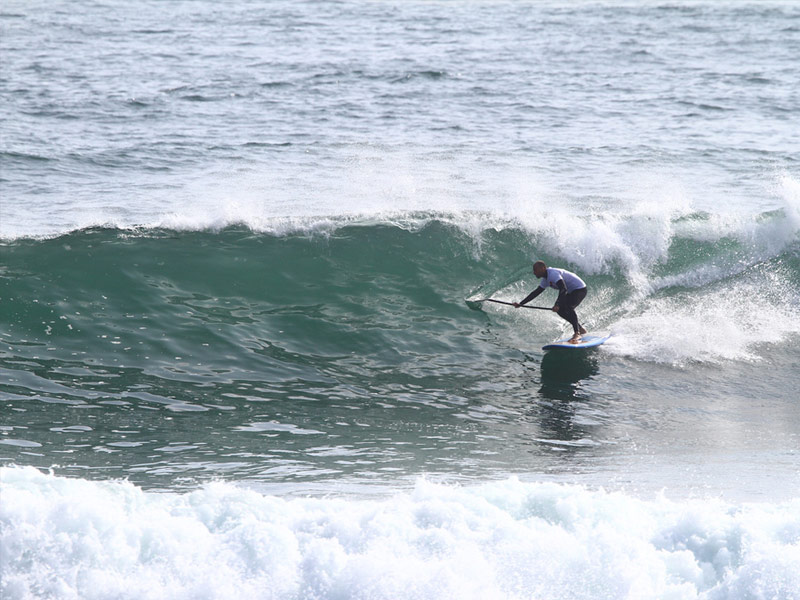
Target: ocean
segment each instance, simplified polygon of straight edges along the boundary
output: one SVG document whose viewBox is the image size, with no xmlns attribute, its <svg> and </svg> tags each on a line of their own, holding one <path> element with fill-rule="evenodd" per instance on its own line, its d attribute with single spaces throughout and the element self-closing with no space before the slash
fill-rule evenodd
<svg viewBox="0 0 800 600">
<path fill-rule="evenodd" d="M 0 14 L 0 597 L 4 599 L 545 600 L 800 600 L 800 400 L 800 2 L 786 1 L 235 0 L 127 1 L 3 0 Z M 537 286 L 530 267 L 537 258 L 580 274 L 590 290 L 577 312 L 589 331 L 612 333 L 605 345 L 589 351 L 541 351 L 570 328 L 553 313 L 471 301 L 488 297 L 517 302 Z M 549 290 L 533 303 L 551 307 L 556 295 Z"/>
</svg>

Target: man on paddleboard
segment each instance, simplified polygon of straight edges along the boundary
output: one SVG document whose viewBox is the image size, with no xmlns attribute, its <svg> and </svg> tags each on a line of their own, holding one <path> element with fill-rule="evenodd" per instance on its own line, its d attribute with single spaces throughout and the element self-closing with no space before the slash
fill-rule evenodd
<svg viewBox="0 0 800 600">
<path fill-rule="evenodd" d="M 573 326 L 574 334 L 569 341 L 573 343 L 580 343 L 582 334 L 588 333 L 579 323 L 575 309 L 587 295 L 587 287 L 584 281 L 574 273 L 563 269 L 549 267 L 542 261 L 538 261 L 533 264 L 533 272 L 535 276 L 541 279 L 540 285 L 519 303 L 512 303 L 517 308 L 524 305 L 538 296 L 548 287 L 559 290 L 559 294 L 555 304 L 551 309 Z"/>
</svg>

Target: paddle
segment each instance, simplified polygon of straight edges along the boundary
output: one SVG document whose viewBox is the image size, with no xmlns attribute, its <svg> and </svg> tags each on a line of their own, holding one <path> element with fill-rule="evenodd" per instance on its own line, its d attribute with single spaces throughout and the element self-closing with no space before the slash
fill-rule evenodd
<svg viewBox="0 0 800 600">
<path fill-rule="evenodd" d="M 484 298 L 486 299 L 474 300 L 470 300 L 464 301 L 472 308 L 478 308 L 481 302 L 491 302 L 506 305 L 513 306 L 515 303 L 503 301 L 490 298 Z M 552 308 L 540 306 L 536 306 L 522 305 L 522 308 L 545 310 L 551 311 Z"/>
</svg>

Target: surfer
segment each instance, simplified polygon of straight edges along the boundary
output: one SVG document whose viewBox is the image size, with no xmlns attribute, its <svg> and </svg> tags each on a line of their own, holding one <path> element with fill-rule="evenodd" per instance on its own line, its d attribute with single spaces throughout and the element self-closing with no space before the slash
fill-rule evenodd
<svg viewBox="0 0 800 600">
<path fill-rule="evenodd" d="M 535 276 L 541 279 L 540 285 L 519 303 L 515 302 L 513 304 L 517 309 L 535 298 L 545 290 L 548 286 L 559 291 L 558 297 L 552 310 L 572 325 L 574 334 L 569 341 L 573 343 L 580 343 L 582 335 L 588 333 L 579 323 L 575 309 L 587 295 L 587 287 L 584 281 L 574 273 L 566 270 L 547 266 L 543 261 L 536 261 L 533 265 L 533 272 Z"/>
</svg>

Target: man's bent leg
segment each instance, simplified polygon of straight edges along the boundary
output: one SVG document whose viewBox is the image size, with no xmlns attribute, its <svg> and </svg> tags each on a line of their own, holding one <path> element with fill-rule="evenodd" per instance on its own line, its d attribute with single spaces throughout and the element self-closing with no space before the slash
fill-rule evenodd
<svg viewBox="0 0 800 600">
<path fill-rule="evenodd" d="M 573 308 L 566 306 L 564 307 L 559 307 L 559 310 L 557 314 L 567 321 L 572 325 L 573 329 L 576 333 L 580 331 L 577 315 Z"/>
<path fill-rule="evenodd" d="M 586 296 L 587 292 L 587 288 L 581 288 L 566 295 L 563 302 L 564 306 L 560 306 L 557 314 L 569 322 L 572 326 L 575 333 L 580 334 L 586 333 L 586 330 L 579 324 L 577 315 L 574 309 L 581 303 Z"/>
</svg>

